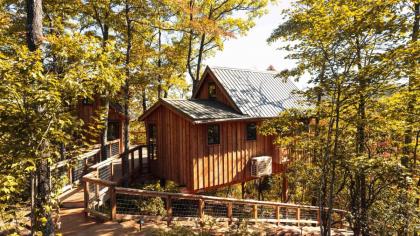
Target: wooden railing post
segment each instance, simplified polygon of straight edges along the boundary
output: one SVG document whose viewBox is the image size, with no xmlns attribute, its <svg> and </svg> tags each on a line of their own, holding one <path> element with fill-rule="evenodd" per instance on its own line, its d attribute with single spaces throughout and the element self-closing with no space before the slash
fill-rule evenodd
<svg viewBox="0 0 420 236">
<path fill-rule="evenodd" d="M 232 224 L 233 220 L 233 212 L 232 205 L 233 205 L 230 201 L 227 205 L 227 213 L 228 223 L 229 225 Z"/>
<path fill-rule="evenodd" d="M 281 207 L 277 206 L 275 208 L 275 215 L 277 223 L 277 225 L 280 225 L 280 208 Z"/>
<path fill-rule="evenodd" d="M 116 208 L 117 204 L 116 197 L 115 185 L 111 185 L 112 186 L 109 186 L 110 201 L 110 205 L 111 209 L 110 216 L 111 220 L 115 220 L 116 218 Z"/>
<path fill-rule="evenodd" d="M 172 203 L 171 196 L 168 196 L 167 198 L 166 207 L 167 223 L 168 227 L 171 223 L 172 219 Z"/>
<path fill-rule="evenodd" d="M 84 195 L 84 213 L 86 218 L 88 215 L 89 199 L 89 182 L 88 182 L 84 180 L 83 179 Z"/>
<path fill-rule="evenodd" d="M 143 147 L 141 147 L 138 149 L 139 161 L 139 171 L 140 169 L 139 173 L 141 176 L 143 169 L 143 158 L 142 160 L 143 156 Z"/>
<path fill-rule="evenodd" d="M 317 225 L 318 227 L 321 223 L 321 219 L 320 210 L 318 207 L 317 212 Z"/>
<path fill-rule="evenodd" d="M 258 208 L 256 204 L 254 204 L 253 207 L 253 217 L 256 221 L 258 218 Z"/>
<path fill-rule="evenodd" d="M 114 178 L 114 170 L 113 161 L 110 162 L 110 168 L 109 166 L 110 170 L 110 180 L 111 182 Z"/>
<path fill-rule="evenodd" d="M 69 167 L 68 170 L 69 184 L 73 184 L 72 171 L 72 167 Z"/>
<path fill-rule="evenodd" d="M 297 225 L 299 228 L 300 224 L 300 215 L 301 211 L 300 208 L 297 208 L 296 212 L 297 211 L 296 215 Z"/>
<path fill-rule="evenodd" d="M 131 166 L 132 166 L 131 170 L 131 174 L 134 174 L 135 166 L 135 161 L 134 163 L 135 158 L 134 160 L 134 154 L 135 150 L 134 149 L 131 153 Z"/>
<path fill-rule="evenodd" d="M 340 219 L 339 228 L 342 229 L 344 228 L 344 224 L 343 220 L 345 217 L 344 218 L 344 213 L 342 212 L 339 213 Z"/>
<path fill-rule="evenodd" d="M 198 212 L 199 217 L 201 220 L 204 216 L 204 204 L 205 204 L 203 199 L 199 199 L 199 203 Z"/>
</svg>

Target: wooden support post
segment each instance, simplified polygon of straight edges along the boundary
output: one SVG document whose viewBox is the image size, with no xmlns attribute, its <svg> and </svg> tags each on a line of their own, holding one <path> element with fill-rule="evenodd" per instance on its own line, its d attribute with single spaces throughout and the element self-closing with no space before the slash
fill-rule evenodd
<svg viewBox="0 0 420 236">
<path fill-rule="evenodd" d="M 141 147 L 138 149 L 139 161 L 139 171 L 140 169 L 139 173 L 141 176 L 143 169 L 143 147 Z"/>
<path fill-rule="evenodd" d="M 89 182 L 83 181 L 84 193 L 84 212 L 86 218 L 88 215 L 89 199 Z"/>
<path fill-rule="evenodd" d="M 229 225 L 232 224 L 233 220 L 233 213 L 232 204 L 230 201 L 227 205 L 227 213 L 228 223 Z"/>
<path fill-rule="evenodd" d="M 344 228 L 344 220 L 343 222 L 344 218 L 344 213 L 340 212 L 339 214 L 340 218 L 339 228 L 342 229 Z"/>
<path fill-rule="evenodd" d="M 199 203 L 198 214 L 200 219 L 202 219 L 204 216 L 204 204 L 205 204 L 203 199 L 199 199 Z"/>
<path fill-rule="evenodd" d="M 275 209 L 275 215 L 277 223 L 277 225 L 280 225 L 280 206 L 276 206 Z"/>
<path fill-rule="evenodd" d="M 168 196 L 167 198 L 166 207 L 167 223 L 168 227 L 171 223 L 172 219 L 172 203 L 171 196 Z"/>
<path fill-rule="evenodd" d="M 254 205 L 253 206 L 253 212 L 252 210 L 253 213 L 253 217 L 255 220 L 258 219 L 258 208 L 256 204 Z"/>
<path fill-rule="evenodd" d="M 321 219 L 320 210 L 318 207 L 317 212 L 317 226 L 319 226 L 321 222 Z"/>
<path fill-rule="evenodd" d="M 109 166 L 110 170 L 110 181 L 113 181 L 114 179 L 114 168 L 112 160 L 110 163 L 110 168 Z"/>
<path fill-rule="evenodd" d="M 108 151 L 109 155 L 108 156 L 111 157 L 112 155 L 112 144 L 109 144 L 108 147 L 109 150 Z M 109 157 L 105 157 L 107 158 Z"/>
<path fill-rule="evenodd" d="M 297 225 L 299 228 L 300 224 L 300 215 L 301 211 L 300 208 L 297 208 L 296 212 L 297 210 L 296 215 Z"/>
<path fill-rule="evenodd" d="M 134 149 L 131 153 L 131 174 L 133 174 L 135 169 L 135 164 L 134 159 L 135 161 L 134 155 L 134 151 L 135 151 Z"/>
<path fill-rule="evenodd" d="M 111 212 L 110 215 L 111 220 L 115 220 L 116 218 L 116 204 L 117 206 L 116 195 L 115 186 L 113 185 L 109 187 L 110 201 Z"/>
<path fill-rule="evenodd" d="M 70 167 L 69 166 L 68 170 L 69 184 L 72 185 L 73 183 L 72 172 L 72 168 Z"/>
</svg>

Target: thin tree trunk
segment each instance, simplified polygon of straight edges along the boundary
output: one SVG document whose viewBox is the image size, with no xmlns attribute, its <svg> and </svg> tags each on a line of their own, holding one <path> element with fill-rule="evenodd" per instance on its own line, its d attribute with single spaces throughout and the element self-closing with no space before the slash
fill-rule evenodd
<svg viewBox="0 0 420 236">
<path fill-rule="evenodd" d="M 108 140 L 108 118 L 110 107 L 109 91 L 105 91 L 105 93 L 103 101 L 103 109 L 104 117 L 102 122 L 103 126 L 103 128 L 101 136 L 101 155 L 102 159 L 106 159 L 108 156 L 107 149 L 108 151 L 107 145 L 106 147 Z M 109 38 L 109 27 L 107 23 L 105 22 L 103 26 L 103 38 L 102 40 L 103 46 L 105 49 L 108 40 Z"/>
<path fill-rule="evenodd" d="M 103 128 L 102 130 L 100 143 L 101 145 L 101 161 L 105 160 L 110 154 L 109 155 L 107 146 L 108 138 L 108 117 L 109 113 L 110 105 L 109 91 L 105 91 L 104 96 L 101 100 L 102 111 L 102 122 Z M 102 34 L 102 46 L 104 49 L 107 45 L 107 44 L 109 37 L 109 29 L 108 20 L 109 14 L 107 13 L 103 22 L 102 22 L 98 13 L 96 16 L 96 21 L 99 26 L 100 26 Z M 97 10 L 94 11 L 97 12 Z"/>
<path fill-rule="evenodd" d="M 127 37 L 126 60 L 126 78 L 124 88 L 124 113 L 125 117 L 124 136 L 124 153 L 122 161 L 123 172 L 123 176 L 125 176 L 128 178 L 124 178 L 124 185 L 128 187 L 129 173 L 129 165 L 128 161 L 129 157 L 129 121 L 130 123 L 129 116 L 129 90 L 130 70 L 129 66 L 131 58 L 132 36 L 132 22 L 129 15 L 130 11 L 129 4 L 128 0 L 126 0 L 125 5 L 125 15 L 127 27 L 126 29 L 127 33 Z"/>
<path fill-rule="evenodd" d="M 361 199 L 355 203 L 359 204 L 356 207 L 358 216 L 356 216 L 357 223 L 356 224 L 358 228 L 356 229 L 356 233 L 360 233 L 363 235 L 369 235 L 368 227 L 367 223 L 368 219 L 368 214 L 366 194 L 367 189 L 366 182 L 366 175 L 364 169 L 359 169 L 359 171 L 356 175 L 356 181 L 358 182 L 356 185 L 359 189 L 355 192 L 359 194 L 353 197 Z M 366 115 L 366 97 L 365 93 L 367 85 L 366 78 L 360 77 L 358 79 L 358 87 L 359 98 L 358 102 L 357 119 L 356 150 L 356 155 L 363 155 L 365 152 L 365 137 Z M 360 41 L 356 39 L 357 66 L 359 71 L 362 71 Z"/>
<path fill-rule="evenodd" d="M 190 76 L 193 82 L 193 93 L 194 91 L 194 84 L 196 83 L 196 79 L 193 72 L 192 67 L 191 60 L 193 48 L 193 29 L 191 28 L 189 32 L 189 38 L 187 58 L 187 67 L 188 73 Z M 190 24 L 192 24 L 193 19 L 193 15 L 194 1 L 192 0 L 190 0 L 189 4 L 190 10 L 189 16 Z"/>
<path fill-rule="evenodd" d="M 204 48 L 204 46 L 206 35 L 204 32 L 201 36 L 200 45 L 198 53 L 198 56 L 196 68 L 196 74 L 195 79 L 193 82 L 193 94 L 195 93 L 198 88 L 198 83 L 200 79 L 200 75 L 202 59 Z"/>
<path fill-rule="evenodd" d="M 158 76 L 158 98 L 159 100 L 162 96 L 162 81 L 161 68 L 162 64 L 161 53 L 161 31 L 159 28 L 158 33 L 158 67 L 159 71 Z"/>
<path fill-rule="evenodd" d="M 147 101 L 146 90 L 144 87 L 142 90 L 142 104 L 143 114 L 147 109 Z"/>
<path fill-rule="evenodd" d="M 402 163 L 408 167 L 411 150 L 410 151 L 410 146 L 412 142 L 413 130 L 413 122 L 414 106 L 416 102 L 416 96 L 414 92 L 416 87 L 416 83 L 415 72 L 417 65 L 415 59 L 412 63 L 412 72 L 409 77 L 408 88 L 409 97 L 407 105 L 406 126 L 404 138 L 404 144 L 403 153 L 406 160 Z M 412 40 L 411 38 L 412 44 L 416 42 L 418 38 L 419 26 L 420 15 L 419 14 L 419 3 L 414 3 L 414 18 L 412 34 Z"/>
<path fill-rule="evenodd" d="M 331 169 L 330 184 L 328 200 L 328 216 L 327 214 L 328 220 L 327 235 L 331 235 L 332 219 L 332 213 L 334 198 L 334 194 L 333 196 L 334 190 L 336 173 L 335 172 L 336 165 L 338 153 L 339 131 L 340 110 L 341 104 L 341 89 L 340 85 L 337 89 L 336 107 L 335 110 L 335 125 L 334 130 L 335 128 L 334 137 L 334 142 L 333 153 L 331 161 L 332 167 Z"/>
<path fill-rule="evenodd" d="M 325 206 L 327 199 L 326 200 L 328 185 L 327 178 L 330 172 L 329 166 L 328 166 L 330 159 L 330 145 L 333 133 L 334 122 L 336 118 L 334 114 L 335 112 L 334 106 L 331 106 L 331 110 L 329 116 L 330 118 L 329 122 L 327 135 L 327 139 L 325 143 L 325 151 L 324 156 L 322 162 L 322 166 L 321 181 L 319 205 L 320 213 L 320 229 L 321 235 L 325 236 L 329 235 L 330 231 L 329 224 L 330 219 L 330 215 L 325 213 Z M 334 98 L 335 100 L 337 96 L 337 92 L 332 99 L 332 104 L 338 105 L 336 100 L 334 104 Z M 330 189 L 332 184 L 330 183 Z"/>
</svg>

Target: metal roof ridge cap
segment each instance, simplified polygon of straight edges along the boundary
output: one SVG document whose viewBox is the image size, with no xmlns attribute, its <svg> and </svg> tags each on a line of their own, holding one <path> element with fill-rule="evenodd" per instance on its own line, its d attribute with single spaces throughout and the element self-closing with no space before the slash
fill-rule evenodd
<svg viewBox="0 0 420 236">
<path fill-rule="evenodd" d="M 238 71 L 249 72 L 263 73 L 270 74 L 277 74 L 281 72 L 279 71 L 275 71 L 261 70 L 255 69 L 237 68 L 233 67 L 217 66 L 208 66 L 212 69 L 230 70 L 234 70 Z"/>
</svg>

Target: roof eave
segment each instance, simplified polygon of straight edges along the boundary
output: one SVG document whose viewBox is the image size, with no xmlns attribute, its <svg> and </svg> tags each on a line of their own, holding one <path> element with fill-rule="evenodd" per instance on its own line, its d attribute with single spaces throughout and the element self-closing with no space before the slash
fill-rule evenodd
<svg viewBox="0 0 420 236">
<path fill-rule="evenodd" d="M 139 121 L 143 121 L 160 106 L 162 105 L 166 107 L 170 110 L 185 118 L 187 120 L 191 122 L 195 121 L 194 120 L 194 118 L 183 112 L 178 109 L 171 104 L 167 102 L 163 99 L 161 99 L 157 102 L 144 113 L 138 118 Z"/>
<path fill-rule="evenodd" d="M 217 123 L 221 122 L 238 121 L 255 121 L 259 120 L 272 119 L 277 117 L 241 117 L 239 118 L 227 118 L 213 119 L 209 119 L 195 120 L 194 119 L 193 124 L 200 124 Z"/>
</svg>

